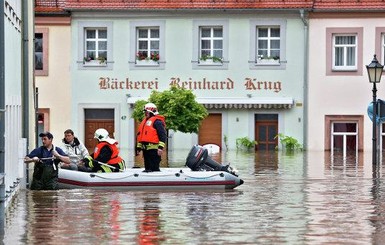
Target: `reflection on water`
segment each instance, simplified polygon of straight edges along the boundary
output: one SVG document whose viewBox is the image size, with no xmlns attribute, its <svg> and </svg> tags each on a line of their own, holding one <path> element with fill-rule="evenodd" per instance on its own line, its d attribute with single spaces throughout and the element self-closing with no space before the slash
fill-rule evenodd
<svg viewBox="0 0 385 245">
<path fill-rule="evenodd" d="M 237 169 L 245 183 L 234 190 L 220 191 L 111 191 L 97 190 L 22 191 L 11 204 L 6 216 L 3 239 L 4 244 L 236 244 L 380 244 L 385 240 L 385 189 L 382 176 L 383 165 L 372 168 L 371 154 L 362 153 L 349 155 L 345 158 L 337 153 L 332 156 L 324 152 L 300 152 L 288 153 L 275 151 L 250 153 L 238 152 L 226 152 L 211 156 L 213 160 L 231 165 Z M 169 159 L 174 159 L 168 165 L 174 167 L 183 167 L 186 152 L 178 154 L 174 152 Z"/>
<path fill-rule="evenodd" d="M 138 244 L 155 244 L 159 243 L 164 240 L 162 233 L 162 228 L 160 220 L 160 215 L 161 213 L 159 209 L 159 205 L 160 201 L 158 193 L 151 193 L 142 197 L 142 204 L 138 205 L 137 212 L 139 226 L 138 231 Z"/>
</svg>

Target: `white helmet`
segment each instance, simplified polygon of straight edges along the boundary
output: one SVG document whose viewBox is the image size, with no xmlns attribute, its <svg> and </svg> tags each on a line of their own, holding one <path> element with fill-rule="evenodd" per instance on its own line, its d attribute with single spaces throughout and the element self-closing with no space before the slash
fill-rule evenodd
<svg viewBox="0 0 385 245">
<path fill-rule="evenodd" d="M 144 110 L 145 111 L 149 112 L 155 115 L 159 114 L 158 113 L 156 105 L 153 103 L 147 103 L 146 105 L 145 103 Z"/>
<path fill-rule="evenodd" d="M 94 134 L 94 138 L 99 140 L 100 141 L 105 141 L 108 137 L 109 139 L 109 134 L 107 130 L 103 128 L 100 128 L 96 130 Z"/>
</svg>

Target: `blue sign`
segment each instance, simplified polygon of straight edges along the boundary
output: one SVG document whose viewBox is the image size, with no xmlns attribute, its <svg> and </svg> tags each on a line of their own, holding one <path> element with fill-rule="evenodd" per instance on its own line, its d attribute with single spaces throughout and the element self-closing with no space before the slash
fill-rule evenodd
<svg viewBox="0 0 385 245">
<path fill-rule="evenodd" d="M 385 122 L 385 101 L 378 99 L 377 102 L 377 108 L 376 124 L 380 124 Z M 371 102 L 368 107 L 367 112 L 369 117 L 372 122 L 373 120 L 373 102 Z"/>
</svg>

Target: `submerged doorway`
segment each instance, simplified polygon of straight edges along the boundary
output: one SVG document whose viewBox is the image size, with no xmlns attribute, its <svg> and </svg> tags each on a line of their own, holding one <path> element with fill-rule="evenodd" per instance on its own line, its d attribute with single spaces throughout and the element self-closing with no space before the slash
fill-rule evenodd
<svg viewBox="0 0 385 245">
<path fill-rule="evenodd" d="M 278 134 L 278 114 L 256 114 L 255 117 L 255 140 L 259 143 L 255 146 L 255 150 L 260 151 L 268 151 L 275 150 L 277 145 L 278 145 L 278 139 L 274 137 Z"/>
<path fill-rule="evenodd" d="M 114 138 L 114 134 L 115 130 L 114 125 L 114 109 L 85 109 L 85 141 L 84 143 L 89 152 L 89 153 L 93 153 L 95 147 L 97 142 L 94 138 L 95 131 L 99 128 L 104 128 L 108 131 L 111 138 Z"/>
</svg>

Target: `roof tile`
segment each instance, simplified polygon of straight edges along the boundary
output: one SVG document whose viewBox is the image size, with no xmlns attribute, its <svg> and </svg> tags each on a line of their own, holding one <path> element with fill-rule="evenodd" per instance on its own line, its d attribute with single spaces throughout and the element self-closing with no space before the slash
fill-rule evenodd
<svg viewBox="0 0 385 245">
<path fill-rule="evenodd" d="M 35 12 L 53 12 L 99 10 L 156 10 L 179 9 L 311 9 L 315 11 L 385 11 L 385 0 L 35 0 Z"/>
<path fill-rule="evenodd" d="M 66 9 L 70 10 L 91 9 L 121 9 L 125 10 L 136 9 L 210 9 L 262 9 L 271 8 L 275 9 L 280 8 L 308 8 L 312 6 L 312 0 L 66 0 Z"/>
<path fill-rule="evenodd" d="M 342 10 L 356 10 L 365 11 L 369 10 L 376 11 L 380 11 L 385 9 L 385 1 L 383 0 L 314 0 L 314 9 L 317 10 L 333 10 L 337 11 Z"/>
<path fill-rule="evenodd" d="M 64 12 L 64 8 L 65 6 L 66 0 L 35 0 L 35 12 L 40 13 L 53 13 Z"/>
</svg>

